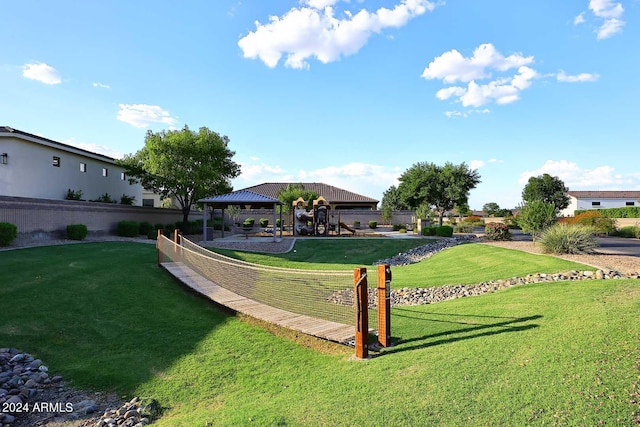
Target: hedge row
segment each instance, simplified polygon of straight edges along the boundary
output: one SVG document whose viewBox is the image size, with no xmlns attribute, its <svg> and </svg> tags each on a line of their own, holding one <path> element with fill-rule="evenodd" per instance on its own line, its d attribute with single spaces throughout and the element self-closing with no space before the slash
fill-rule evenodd
<svg viewBox="0 0 640 427">
<path fill-rule="evenodd" d="M 599 212 L 601 217 L 612 218 L 640 218 L 640 206 L 628 206 L 630 207 L 610 208 L 600 209 L 578 210 L 575 211 L 575 215 L 587 212 Z"/>
</svg>

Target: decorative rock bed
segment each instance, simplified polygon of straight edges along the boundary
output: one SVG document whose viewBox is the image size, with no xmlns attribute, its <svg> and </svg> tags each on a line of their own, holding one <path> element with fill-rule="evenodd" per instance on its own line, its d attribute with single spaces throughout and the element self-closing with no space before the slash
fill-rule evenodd
<svg viewBox="0 0 640 427">
<path fill-rule="evenodd" d="M 63 378 L 59 375 L 49 376 L 48 367 L 39 359 L 13 348 L 0 348 L 0 426 L 11 426 L 15 424 L 26 425 L 33 425 L 37 423 L 24 419 L 29 417 L 50 418 L 61 418 L 69 421 L 83 418 L 91 424 L 82 424 L 98 427 L 113 427 L 117 426 L 140 427 L 150 424 L 153 416 L 158 414 L 160 408 L 155 400 L 145 403 L 136 397 L 125 403 L 117 409 L 107 409 L 102 416 L 97 416 L 89 420 L 85 419 L 99 413 L 99 405 L 93 399 L 84 399 L 78 402 L 65 401 L 57 397 L 55 393 L 48 393 L 53 387 L 59 392 L 63 390 L 62 383 Z M 42 394 L 48 396 L 43 399 Z"/>
<path fill-rule="evenodd" d="M 500 280 L 494 280 L 473 285 L 446 285 L 438 287 L 424 288 L 410 288 L 392 289 L 390 297 L 392 306 L 403 306 L 428 304 L 458 298 L 481 295 L 519 285 L 549 282 L 607 279 L 640 279 L 640 273 L 625 274 L 612 270 L 599 269 L 595 271 L 572 271 L 563 273 L 549 274 L 538 273 L 519 278 L 512 278 Z M 353 305 L 353 289 L 346 289 L 341 291 L 334 292 L 327 300 L 336 304 Z M 377 289 L 368 289 L 369 308 L 377 308 Z"/>
</svg>

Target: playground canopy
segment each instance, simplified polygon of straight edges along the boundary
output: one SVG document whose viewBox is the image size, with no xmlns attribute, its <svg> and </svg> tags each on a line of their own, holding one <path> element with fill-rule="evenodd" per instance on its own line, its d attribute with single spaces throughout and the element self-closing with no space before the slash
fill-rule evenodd
<svg viewBox="0 0 640 427">
<path fill-rule="evenodd" d="M 276 241 L 276 206 L 284 204 L 279 199 L 265 196 L 248 190 L 240 190 L 229 193 L 201 199 L 197 201 L 204 204 L 204 211 L 207 212 L 207 206 L 211 206 L 213 211 L 217 208 L 222 210 L 223 225 L 225 216 L 224 211 L 228 206 L 240 205 L 241 206 L 249 206 L 252 208 L 273 208 L 273 240 Z M 203 227 L 203 239 L 206 244 L 207 241 L 207 224 L 206 220 L 207 216 L 205 213 Z M 224 225 L 222 228 L 222 237 L 224 237 Z M 280 211 L 280 217 L 283 215 Z"/>
</svg>

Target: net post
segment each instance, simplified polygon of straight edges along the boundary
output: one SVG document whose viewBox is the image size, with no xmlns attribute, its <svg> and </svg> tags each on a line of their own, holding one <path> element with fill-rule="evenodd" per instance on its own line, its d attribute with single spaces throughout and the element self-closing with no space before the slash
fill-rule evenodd
<svg viewBox="0 0 640 427">
<path fill-rule="evenodd" d="M 368 358 L 368 303 L 367 280 L 366 268 L 361 267 L 354 269 L 354 298 L 356 308 L 355 357 L 361 359 Z"/>
<path fill-rule="evenodd" d="M 158 262 L 158 266 L 161 266 L 162 262 L 164 261 L 162 251 L 160 246 L 161 244 L 161 237 L 163 234 L 163 230 L 158 228 L 157 233 L 157 238 L 156 243 Z"/>
<path fill-rule="evenodd" d="M 378 282 L 377 286 L 378 304 L 378 342 L 383 347 L 390 347 L 392 344 L 391 339 L 390 296 L 391 270 L 389 264 L 384 264 L 382 265 L 378 265 Z"/>
<path fill-rule="evenodd" d="M 180 259 L 179 256 L 178 252 L 179 242 L 179 237 L 180 231 L 179 229 L 175 229 L 173 234 L 174 250 L 174 261 Z"/>
</svg>

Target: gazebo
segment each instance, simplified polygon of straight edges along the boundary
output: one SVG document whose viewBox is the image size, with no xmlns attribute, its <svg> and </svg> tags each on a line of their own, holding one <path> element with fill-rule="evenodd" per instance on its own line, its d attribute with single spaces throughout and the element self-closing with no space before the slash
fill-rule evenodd
<svg viewBox="0 0 640 427">
<path fill-rule="evenodd" d="M 213 211 L 217 208 L 222 210 L 222 237 L 224 237 L 224 210 L 229 206 L 239 205 L 242 206 L 251 206 L 251 208 L 273 208 L 273 241 L 276 242 L 276 217 L 277 205 L 284 205 L 279 199 L 266 196 L 245 190 L 240 190 L 231 193 L 205 198 L 198 200 L 199 203 L 203 203 L 205 212 L 203 226 L 203 238 L 205 245 L 207 241 L 207 206 L 211 206 Z M 280 219 L 282 219 L 282 212 L 280 212 Z M 280 232 L 282 238 L 282 228 Z"/>
</svg>

